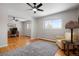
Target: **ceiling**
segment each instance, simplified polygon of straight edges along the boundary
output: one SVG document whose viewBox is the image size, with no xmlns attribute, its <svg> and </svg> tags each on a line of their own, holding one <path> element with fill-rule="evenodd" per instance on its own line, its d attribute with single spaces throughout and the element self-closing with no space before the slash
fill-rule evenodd
<svg viewBox="0 0 79 59">
<path fill-rule="evenodd" d="M 43 3 L 43 6 L 39 8 L 44 10 L 44 12 L 37 11 L 37 13 L 35 15 L 34 12 L 32 10 L 28 10 L 28 9 L 32 9 L 25 3 L 9 3 L 5 5 L 7 6 L 9 15 L 11 15 L 17 17 L 23 18 L 28 20 L 31 19 L 33 18 L 31 17 L 40 17 L 52 14 L 64 11 L 71 9 L 73 9 L 79 6 L 79 4 L 77 3 Z M 24 21 L 25 21 L 25 20 L 24 19 Z"/>
</svg>

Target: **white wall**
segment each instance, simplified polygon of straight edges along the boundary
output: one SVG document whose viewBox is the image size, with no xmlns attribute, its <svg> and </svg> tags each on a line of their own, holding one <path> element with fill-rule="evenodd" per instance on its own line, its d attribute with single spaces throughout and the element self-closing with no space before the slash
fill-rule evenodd
<svg viewBox="0 0 79 59">
<path fill-rule="evenodd" d="M 8 17 L 7 10 L 5 6 L 6 5 L 0 4 L 0 47 L 3 47 L 8 45 L 7 40 L 7 29 Z"/>
<path fill-rule="evenodd" d="M 71 20 L 76 21 L 74 20 L 78 20 L 77 9 L 73 10 L 72 10 L 59 13 L 50 15 L 48 16 L 43 17 L 39 18 L 36 18 L 37 24 L 37 37 L 39 38 L 43 38 L 54 39 L 58 36 L 64 36 L 66 29 L 65 28 L 65 24 Z M 61 30 L 55 29 L 57 30 L 51 29 L 53 30 L 47 30 L 43 29 L 43 21 L 46 20 L 53 20 L 54 19 L 62 19 L 63 23 L 63 28 Z"/>
<path fill-rule="evenodd" d="M 37 35 L 36 33 L 37 31 L 37 23 L 36 19 L 32 19 L 31 24 L 31 39 L 35 39 Z"/>
<path fill-rule="evenodd" d="M 27 24 L 30 24 L 31 25 L 31 21 L 25 21 L 27 22 L 23 22 L 23 32 L 25 36 L 31 36 L 31 27 L 28 29 L 27 28 Z"/>
<path fill-rule="evenodd" d="M 79 17 L 79 7 L 77 12 L 78 14 Z"/>
</svg>

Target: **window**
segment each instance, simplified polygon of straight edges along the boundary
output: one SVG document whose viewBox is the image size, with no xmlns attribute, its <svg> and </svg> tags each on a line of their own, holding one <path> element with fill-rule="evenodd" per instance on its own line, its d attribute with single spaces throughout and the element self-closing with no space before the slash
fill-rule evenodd
<svg viewBox="0 0 79 59">
<path fill-rule="evenodd" d="M 54 20 L 49 20 L 45 21 L 45 29 L 61 29 L 62 27 L 62 20 L 61 19 L 58 19 Z"/>
<path fill-rule="evenodd" d="M 58 28 L 61 29 L 62 27 L 62 20 L 53 20 L 52 23 L 53 28 L 58 29 Z"/>
</svg>

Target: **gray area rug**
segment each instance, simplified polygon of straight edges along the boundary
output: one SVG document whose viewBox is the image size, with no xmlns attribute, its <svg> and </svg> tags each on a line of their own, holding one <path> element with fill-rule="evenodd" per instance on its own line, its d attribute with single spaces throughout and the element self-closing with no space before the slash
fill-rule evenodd
<svg viewBox="0 0 79 59">
<path fill-rule="evenodd" d="M 55 43 L 43 42 L 36 42 L 32 43 L 25 47 L 19 48 L 16 49 L 5 53 L 0 53 L 0 56 L 54 56 L 58 48 Z"/>
</svg>

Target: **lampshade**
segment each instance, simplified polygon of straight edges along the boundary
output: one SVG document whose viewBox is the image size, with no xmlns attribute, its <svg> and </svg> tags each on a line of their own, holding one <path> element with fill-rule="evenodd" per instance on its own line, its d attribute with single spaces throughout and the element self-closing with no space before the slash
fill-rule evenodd
<svg viewBox="0 0 79 59">
<path fill-rule="evenodd" d="M 67 23 L 65 27 L 65 28 L 70 29 L 71 29 L 71 43 L 73 43 L 73 29 L 79 28 L 79 23 L 76 21 L 71 21 Z"/>
<path fill-rule="evenodd" d="M 79 28 L 79 23 L 76 21 L 71 21 L 67 23 L 65 27 L 65 28 L 72 29 Z"/>
</svg>

